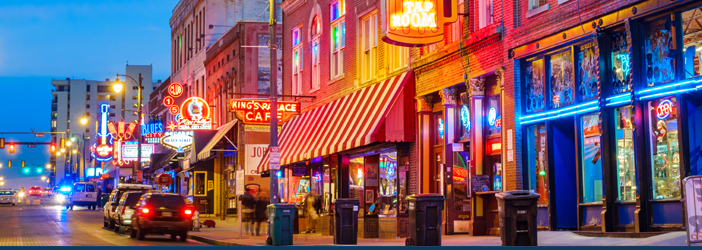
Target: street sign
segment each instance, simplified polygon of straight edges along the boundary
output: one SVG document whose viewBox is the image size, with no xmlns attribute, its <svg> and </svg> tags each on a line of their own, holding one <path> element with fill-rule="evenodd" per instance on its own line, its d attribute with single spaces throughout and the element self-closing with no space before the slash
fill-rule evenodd
<svg viewBox="0 0 702 250">
<path fill-rule="evenodd" d="M 270 164 L 270 169 L 273 170 L 278 170 L 280 169 L 280 165 L 278 164 Z"/>
<path fill-rule="evenodd" d="M 237 172 L 236 170 L 235 189 L 235 194 L 238 195 L 243 195 L 245 191 L 244 186 L 245 188 L 244 179 L 245 175 L 245 171 L 243 170 L 238 170 Z"/>
<path fill-rule="evenodd" d="M 31 143 L 27 145 L 29 146 L 27 147 L 32 148 L 36 148 L 36 144 L 32 143 Z"/>
<path fill-rule="evenodd" d="M 278 147 L 270 147 L 270 158 L 269 162 L 272 164 L 280 164 L 280 148 Z"/>
<path fill-rule="evenodd" d="M 35 133 L 34 136 L 37 137 L 45 137 L 45 134 L 43 133 Z"/>
</svg>

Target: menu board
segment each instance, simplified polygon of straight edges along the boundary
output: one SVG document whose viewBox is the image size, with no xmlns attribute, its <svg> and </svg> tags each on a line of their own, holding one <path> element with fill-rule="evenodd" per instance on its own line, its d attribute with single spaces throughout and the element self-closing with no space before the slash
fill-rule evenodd
<svg viewBox="0 0 702 250">
<path fill-rule="evenodd" d="M 471 178 L 471 192 L 481 192 L 490 191 L 490 176 L 488 175 L 472 175 Z"/>
</svg>

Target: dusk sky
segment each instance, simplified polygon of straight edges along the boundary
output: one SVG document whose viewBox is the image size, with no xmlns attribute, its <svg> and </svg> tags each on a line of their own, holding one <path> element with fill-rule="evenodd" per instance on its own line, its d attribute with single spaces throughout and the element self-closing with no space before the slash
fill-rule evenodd
<svg viewBox="0 0 702 250">
<path fill-rule="evenodd" d="M 117 73 L 124 73 L 125 65 L 153 65 L 153 80 L 165 80 L 170 74 L 170 34 L 169 19 L 178 0 L 120 0 L 116 1 L 74 0 L 42 0 L 22 1 L 3 0 L 0 4 L 0 68 L 0 99 L 6 103 L 6 108 L 0 109 L 0 114 L 4 122 L 0 123 L 0 136 L 5 138 L 7 142 L 17 141 L 28 142 L 47 142 L 51 137 L 36 138 L 32 135 L 1 135 L 8 132 L 31 132 L 32 127 L 37 132 L 50 132 L 50 121 L 52 90 L 51 79 L 63 79 L 68 78 L 95 80 L 114 79 Z M 12 156 L 6 148 L 0 151 L 0 176 L 5 177 L 5 186 L 0 188 L 17 188 L 41 185 L 40 174 L 22 174 L 19 161 L 25 160 L 27 164 L 35 166 L 44 165 L 49 161 L 49 147 L 28 148 L 20 145 Z M 7 169 L 7 160 L 13 160 L 13 168 Z"/>
</svg>

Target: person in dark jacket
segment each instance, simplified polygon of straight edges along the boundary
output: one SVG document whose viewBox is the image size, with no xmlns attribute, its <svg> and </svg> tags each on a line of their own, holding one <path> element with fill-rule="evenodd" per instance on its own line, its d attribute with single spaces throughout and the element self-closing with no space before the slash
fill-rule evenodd
<svg viewBox="0 0 702 250">
<path fill-rule="evenodd" d="M 245 232 L 253 236 L 254 231 L 253 224 L 255 219 L 254 215 L 256 203 L 255 197 L 251 193 L 254 191 L 248 188 L 242 197 L 242 202 L 243 210 L 242 208 L 243 218 L 242 222 L 244 223 Z"/>
<path fill-rule="evenodd" d="M 262 223 L 267 221 L 267 207 L 269 204 L 269 199 L 270 199 L 265 193 L 261 193 L 258 197 L 256 202 L 255 211 L 256 234 L 256 236 L 260 236 L 260 232 L 261 224 Z"/>
</svg>

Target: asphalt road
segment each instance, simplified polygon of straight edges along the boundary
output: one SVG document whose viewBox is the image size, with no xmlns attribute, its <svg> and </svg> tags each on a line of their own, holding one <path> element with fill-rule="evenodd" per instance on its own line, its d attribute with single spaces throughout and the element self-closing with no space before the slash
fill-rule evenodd
<svg viewBox="0 0 702 250">
<path fill-rule="evenodd" d="M 169 236 L 153 235 L 147 235 L 144 241 L 129 238 L 129 232 L 123 235 L 117 234 L 103 227 L 102 210 L 88 210 L 82 207 L 74 207 L 74 211 L 66 211 L 65 207 L 59 206 L 14 206 L 2 204 L 0 208 L 0 246 L 205 246 L 206 244 L 191 240 L 184 242 L 171 240 Z"/>
</svg>

